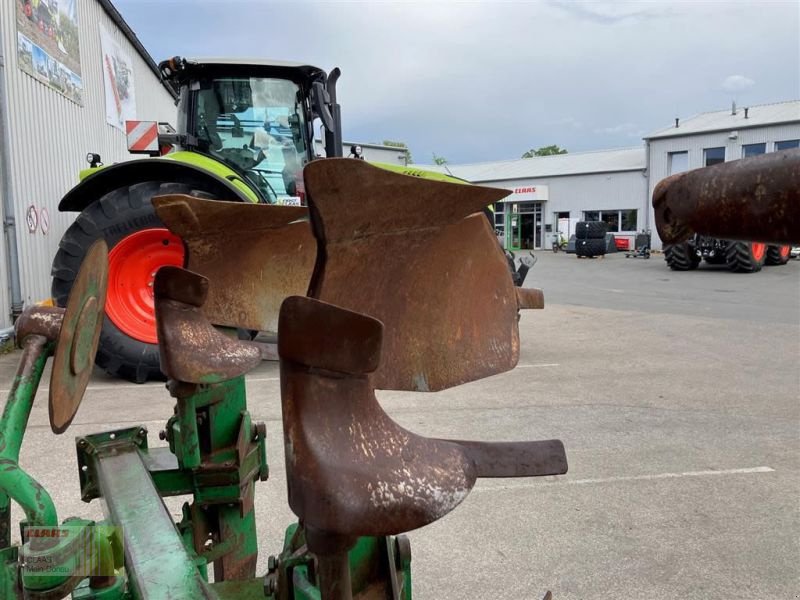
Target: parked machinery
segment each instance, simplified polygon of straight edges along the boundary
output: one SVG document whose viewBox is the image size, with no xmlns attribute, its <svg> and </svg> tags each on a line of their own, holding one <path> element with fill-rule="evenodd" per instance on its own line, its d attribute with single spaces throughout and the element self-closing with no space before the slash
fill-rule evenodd
<svg viewBox="0 0 800 600">
<path fill-rule="evenodd" d="M 154 275 L 161 266 L 184 264 L 184 248 L 181 240 L 164 227 L 151 204 L 157 195 L 183 193 L 206 199 L 222 199 L 252 204 L 305 205 L 302 166 L 317 158 L 314 140 L 314 123 L 317 119 L 324 128 L 325 156 L 341 156 L 341 118 L 335 90 L 340 70 L 334 68 L 330 74 L 315 66 L 271 61 L 240 62 L 224 59 L 197 61 L 175 57 L 158 65 L 165 80 L 179 89 L 177 131 L 158 123 L 138 122 L 129 133 L 130 152 L 150 154 L 149 158 L 83 170 L 82 181 L 64 196 L 58 210 L 80 212 L 63 237 L 52 265 L 52 295 L 57 305 L 64 306 L 86 251 L 96 239 L 104 239 L 110 250 L 109 290 L 96 363 L 111 375 L 139 383 L 163 377 L 159 365 L 153 294 Z M 456 181 L 446 175 L 392 165 L 380 166 L 415 176 L 442 181 Z M 275 240 L 276 246 L 265 248 L 264 263 L 280 259 L 287 246 Z M 302 277 L 295 280 L 295 292 L 304 292 Z M 89 161 L 97 166 L 97 156 L 89 154 Z"/>
<path fill-rule="evenodd" d="M 466 497 L 478 478 L 559 475 L 568 470 L 563 444 L 557 440 L 496 443 L 425 438 L 400 427 L 380 408 L 373 390 L 437 391 L 512 369 L 519 358 L 519 309 L 544 307 L 540 290 L 514 287 L 501 249 L 481 209 L 507 195 L 509 191 L 426 180 L 390 172 L 357 160 L 333 159 L 312 162 L 303 170 L 309 208 L 207 200 L 184 194 L 161 195 L 152 202 L 159 221 L 186 243 L 186 268 L 165 265 L 156 273 L 153 288 L 160 360 L 174 404 L 160 437 L 167 445 L 152 447 L 144 425 L 80 436 L 75 440 L 82 500 L 102 499 L 106 509 L 103 522 L 73 518 L 60 522 L 51 496 L 19 464 L 19 451 L 47 358 L 54 353 L 49 402 L 52 431 L 63 434 L 76 414 L 90 374 L 102 326 L 108 268 L 105 240 L 97 240 L 87 249 L 65 308 L 30 306 L 17 322 L 17 340 L 24 352 L 0 422 L 0 598 L 100 600 L 189 599 L 367 600 L 411 598 L 411 548 L 404 533 L 444 517 Z M 236 329 L 264 329 L 277 328 L 288 501 L 299 521 L 287 527 L 282 549 L 268 559 L 266 573 L 256 576 L 258 549 L 254 508 L 256 487 L 268 477 L 266 427 L 253 421 L 246 404 L 245 374 L 261 362 L 261 346 L 236 337 Z M 11 545 L 10 499 L 23 508 L 22 545 Z M 189 496 L 176 523 L 162 501 L 169 496 Z M 284 250 L 280 260 L 263 261 L 277 246 Z M 457 269 L 451 262 L 454 247 L 463 255 Z M 292 291 L 299 276 L 308 295 Z"/>
<path fill-rule="evenodd" d="M 668 266 L 674 271 L 684 271 L 696 269 L 702 260 L 715 265 L 726 265 L 730 271 L 750 273 L 760 271 L 762 266 L 783 265 L 787 263 L 790 257 L 790 245 L 770 245 L 759 242 L 750 242 L 730 240 L 724 240 L 697 234 L 686 241 L 678 244 L 664 246 L 664 256 Z"/>
<path fill-rule="evenodd" d="M 789 212 L 772 210 L 770 203 L 784 200 L 797 190 L 792 187 L 790 177 L 798 177 L 796 163 L 798 150 L 789 150 L 725 163 L 674 175 L 660 182 L 655 188 L 653 201 L 657 217 L 662 219 L 663 227 L 681 234 L 681 240 L 676 244 L 672 239 L 675 235 L 663 237 L 665 260 L 671 269 L 681 271 L 696 269 L 702 259 L 711 264 L 725 264 L 733 272 L 757 272 L 764 265 L 783 265 L 789 260 L 791 247 L 787 242 L 777 244 L 771 239 L 742 240 L 723 235 L 719 236 L 710 235 L 696 224 L 707 226 L 716 222 L 715 230 L 740 232 L 747 231 L 784 230 L 796 216 Z M 691 208 L 674 202 L 673 198 L 690 198 L 692 203 Z M 757 180 L 752 177 L 753 172 L 761 173 L 761 178 Z M 690 226 L 699 234 L 687 235 Z"/>
</svg>

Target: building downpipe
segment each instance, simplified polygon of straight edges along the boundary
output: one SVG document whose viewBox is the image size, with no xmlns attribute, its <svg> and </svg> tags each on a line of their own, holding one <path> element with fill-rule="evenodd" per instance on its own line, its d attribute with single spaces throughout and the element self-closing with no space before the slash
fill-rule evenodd
<svg viewBox="0 0 800 600">
<path fill-rule="evenodd" d="M 0 31 L 0 168 L 3 203 L 3 229 L 7 251 L 9 286 L 11 294 L 11 316 L 13 320 L 21 313 L 23 308 L 15 218 L 15 208 L 11 178 L 9 120 L 5 81 L 6 73 L 6 65 L 3 47 L 2 31 Z"/>
</svg>

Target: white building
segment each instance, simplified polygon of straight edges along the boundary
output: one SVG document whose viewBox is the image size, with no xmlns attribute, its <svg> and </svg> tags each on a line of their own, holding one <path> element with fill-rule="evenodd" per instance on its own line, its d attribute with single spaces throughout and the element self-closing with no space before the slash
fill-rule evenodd
<svg viewBox="0 0 800 600">
<path fill-rule="evenodd" d="M 673 126 L 659 130 L 646 138 L 644 147 L 616 149 L 472 164 L 421 167 L 451 174 L 476 184 L 509 189 L 513 194 L 496 206 L 495 225 L 509 249 L 549 248 L 558 230 L 567 238 L 574 232 L 574 223 L 580 220 L 601 220 L 608 223 L 610 232 L 632 249 L 636 232 L 651 231 L 653 249 L 662 249 L 656 230 L 651 203 L 653 189 L 660 180 L 673 173 L 783 149 L 796 148 L 800 146 L 800 100 L 704 113 L 685 120 L 676 119 Z"/>
<path fill-rule="evenodd" d="M 481 185 L 508 189 L 513 193 L 495 206 L 495 226 L 505 241 L 505 247 L 511 249 L 534 249 L 549 248 L 558 231 L 566 238 L 574 233 L 575 223 L 582 220 L 603 220 L 609 224 L 609 231 L 632 247 L 636 233 L 645 228 L 647 195 L 646 158 L 644 147 L 638 147 L 565 154 L 497 162 L 429 167 Z"/>
<path fill-rule="evenodd" d="M 24 306 L 50 297 L 50 267 L 61 237 L 76 215 L 58 212 L 57 205 L 64 194 L 78 182 L 78 172 L 86 166 L 87 152 L 98 153 L 106 164 L 129 159 L 123 120 L 144 119 L 175 122 L 176 110 L 172 93 L 162 85 L 154 62 L 108 0 L 67 0 L 33 3 L 20 0 L 0 1 L 0 213 L 4 226 L 4 242 L 0 247 L 0 329 L 7 329 Z"/>
<path fill-rule="evenodd" d="M 703 113 L 685 120 L 677 119 L 671 127 L 661 129 L 646 137 L 648 173 L 648 197 L 652 197 L 652 193 L 657 183 L 670 174 L 779 150 L 800 147 L 800 100 L 738 108 L 734 105 L 728 110 Z M 655 228 L 652 211 L 648 211 L 649 228 L 653 230 L 653 244 L 656 249 L 661 247 Z"/>
</svg>

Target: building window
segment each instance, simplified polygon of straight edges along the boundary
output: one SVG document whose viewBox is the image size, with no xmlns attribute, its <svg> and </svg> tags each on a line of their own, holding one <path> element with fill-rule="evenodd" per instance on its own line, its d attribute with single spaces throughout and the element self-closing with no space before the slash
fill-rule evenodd
<svg viewBox="0 0 800 600">
<path fill-rule="evenodd" d="M 494 227 L 499 235 L 503 234 L 505 226 L 504 203 L 500 202 L 494 204 Z"/>
<path fill-rule="evenodd" d="M 746 144 L 742 146 L 742 154 L 743 158 L 755 156 L 763 154 L 766 152 L 766 143 L 757 143 L 755 144 Z"/>
<path fill-rule="evenodd" d="M 774 146 L 775 151 L 779 151 L 784 150 L 800 148 L 800 139 L 793 139 L 795 140 L 775 141 Z"/>
<path fill-rule="evenodd" d="M 688 151 L 682 151 L 680 152 L 672 152 L 668 153 L 668 167 L 670 175 L 677 173 L 683 172 L 688 170 Z"/>
<path fill-rule="evenodd" d="M 620 210 L 621 217 L 620 221 L 621 225 L 620 226 L 622 231 L 637 231 L 637 210 L 633 209 L 634 210 Z"/>
<path fill-rule="evenodd" d="M 716 164 L 723 163 L 725 160 L 725 147 L 715 147 L 713 148 L 708 148 L 704 149 L 704 166 L 710 166 Z"/>
<path fill-rule="evenodd" d="M 619 232 L 619 211 L 601 211 L 601 220 L 608 225 L 608 232 Z"/>
<path fill-rule="evenodd" d="M 633 232 L 637 231 L 637 221 L 638 211 L 635 209 L 625 209 L 621 210 L 584 211 L 584 221 L 602 221 L 608 224 L 608 233 Z"/>
</svg>

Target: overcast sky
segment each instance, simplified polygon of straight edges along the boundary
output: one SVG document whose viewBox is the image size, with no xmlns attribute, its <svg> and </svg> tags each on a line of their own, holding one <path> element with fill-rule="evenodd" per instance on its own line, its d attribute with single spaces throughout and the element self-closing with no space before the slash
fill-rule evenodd
<svg viewBox="0 0 800 600">
<path fill-rule="evenodd" d="M 734 98 L 740 107 L 800 98 L 800 2 L 582 2 L 275 2 L 267 0 L 113 0 L 117 7 L 157 62 L 171 55 L 257 57 L 307 62 L 328 70 L 338 65 L 343 73 L 338 86 L 345 139 L 366 143 L 392 139 L 408 143 L 416 163 L 430 163 L 433 152 L 456 163 L 518 158 L 528 149 L 556 143 L 572 152 L 640 145 L 642 136 L 700 112 L 728 108 Z"/>
</svg>

